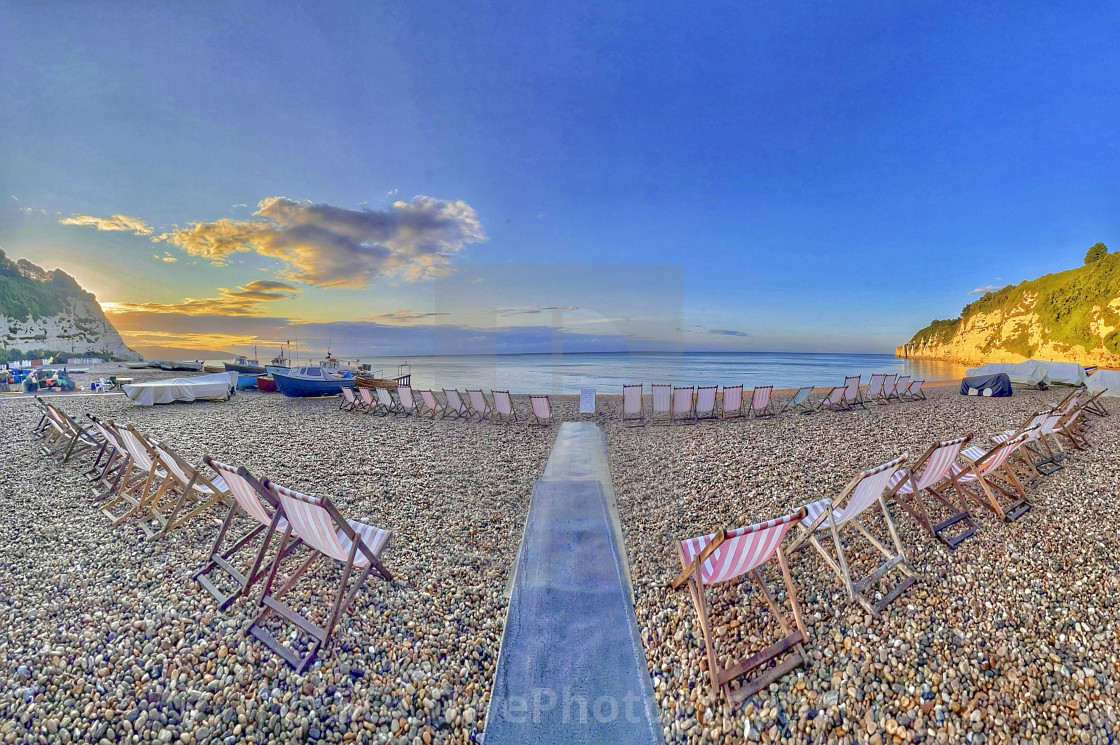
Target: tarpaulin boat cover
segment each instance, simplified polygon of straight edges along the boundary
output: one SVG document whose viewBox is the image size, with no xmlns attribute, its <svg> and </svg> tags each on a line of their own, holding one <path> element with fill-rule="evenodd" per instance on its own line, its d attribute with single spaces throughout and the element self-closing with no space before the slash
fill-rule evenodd
<svg viewBox="0 0 1120 745">
<path fill-rule="evenodd" d="M 1077 363 L 1040 360 L 1036 362 L 1046 369 L 1051 384 L 1078 386 L 1087 384 L 1087 375 L 1083 366 Z"/>
<path fill-rule="evenodd" d="M 134 384 L 127 384 L 122 387 L 126 396 L 138 405 L 147 406 L 177 402 L 190 402 L 198 400 L 225 400 L 229 398 L 232 387 L 236 387 L 237 373 L 222 373 L 162 380 Z"/>
<path fill-rule="evenodd" d="M 993 375 L 1001 373 L 1005 373 L 1013 384 L 1034 387 L 1050 385 L 1050 378 L 1045 368 L 1037 362 L 1032 360 L 1028 360 L 1018 363 L 991 363 L 967 371 L 968 376 L 976 376 Z"/>
<path fill-rule="evenodd" d="M 1114 370 L 1099 370 L 1088 377 L 1087 387 L 1089 392 L 1094 394 L 1103 390 L 1102 397 L 1115 397 L 1120 398 L 1120 371 Z"/>
<path fill-rule="evenodd" d="M 1012 395 L 1011 381 L 1006 373 L 999 373 L 992 375 L 972 376 L 963 378 L 960 391 L 962 395 L 993 397 L 1007 397 Z"/>
</svg>

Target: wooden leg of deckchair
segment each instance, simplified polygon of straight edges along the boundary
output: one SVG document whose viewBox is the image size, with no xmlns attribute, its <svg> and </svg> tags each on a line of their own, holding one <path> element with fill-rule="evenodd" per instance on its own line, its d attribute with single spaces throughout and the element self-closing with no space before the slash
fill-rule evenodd
<svg viewBox="0 0 1120 745">
<path fill-rule="evenodd" d="M 828 522 L 830 531 L 837 554 L 838 561 L 841 571 L 841 578 L 848 596 L 849 602 L 855 598 L 850 575 L 850 571 L 846 559 L 842 542 L 840 538 L 838 530 L 830 510 L 828 517 Z"/>
<path fill-rule="evenodd" d="M 688 582 L 689 591 L 698 617 L 705 645 L 709 671 L 713 694 L 718 695 L 721 689 L 720 678 L 721 672 L 714 646 L 714 641 L 707 615 L 707 610 L 700 578 L 700 570 L 699 565 L 694 575 Z"/>
<path fill-rule="evenodd" d="M 784 633 L 788 635 L 792 633 L 792 629 L 780 608 L 771 595 L 762 578 L 756 569 L 752 569 L 749 573 L 758 585 L 769 608 L 778 621 Z"/>
<path fill-rule="evenodd" d="M 787 557 L 780 545 L 777 551 L 779 563 L 793 613 L 796 626 L 803 636 L 807 633 L 804 628 L 801 611 L 796 590 L 790 574 Z M 803 651 L 801 656 L 804 658 Z"/>
</svg>

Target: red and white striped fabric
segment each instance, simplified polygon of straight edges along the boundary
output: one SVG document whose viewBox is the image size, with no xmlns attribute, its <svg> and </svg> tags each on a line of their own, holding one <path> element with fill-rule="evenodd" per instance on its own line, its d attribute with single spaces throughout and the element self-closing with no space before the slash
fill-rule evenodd
<svg viewBox="0 0 1120 745">
<path fill-rule="evenodd" d="M 921 472 L 916 479 L 916 488 L 918 492 L 935 485 L 948 475 L 959 454 L 962 447 L 967 438 L 962 437 L 951 440 L 939 442 L 936 448 L 929 456 L 921 467 Z M 910 473 L 905 469 L 899 469 L 891 478 L 888 483 L 888 488 L 892 488 L 906 477 Z M 897 490 L 903 494 L 910 494 L 914 492 L 914 484 L 908 481 Z"/>
<path fill-rule="evenodd" d="M 873 374 L 870 379 L 869 386 L 867 391 L 869 396 L 879 396 L 883 391 L 886 374 Z"/>
<path fill-rule="evenodd" d="M 865 510 L 877 502 L 899 470 L 900 465 L 906 460 L 904 455 L 893 460 L 865 471 L 858 475 L 860 479 L 852 489 L 844 507 L 833 510 L 832 519 L 838 527 L 857 517 Z M 805 522 L 811 525 L 832 506 L 832 500 L 827 498 L 805 505 L 806 515 Z M 825 520 L 816 530 L 828 530 L 828 524 Z"/>
<path fill-rule="evenodd" d="M 672 393 L 672 409 L 674 414 L 689 414 L 692 410 L 694 387 L 674 387 Z"/>
<path fill-rule="evenodd" d="M 349 387 L 345 386 L 341 388 L 341 394 L 345 401 L 353 406 L 357 403 L 353 390 Z"/>
<path fill-rule="evenodd" d="M 534 414 L 538 419 L 546 420 L 552 418 L 552 413 L 550 403 L 547 395 L 539 394 L 529 395 L 531 407 Z"/>
<path fill-rule="evenodd" d="M 725 540 L 701 566 L 701 582 L 706 585 L 731 580 L 763 564 L 773 556 L 790 527 L 801 520 L 804 512 L 798 512 L 757 524 L 727 531 Z M 679 549 L 682 567 L 687 568 L 692 560 L 714 539 L 715 533 L 704 536 L 679 541 Z"/>
<path fill-rule="evenodd" d="M 668 413 L 670 410 L 670 403 L 672 386 L 668 384 L 651 384 L 652 396 L 652 411 L 655 413 Z"/>
<path fill-rule="evenodd" d="M 761 387 L 755 387 L 752 396 L 752 410 L 759 411 L 765 409 L 768 405 L 772 394 L 773 386 L 763 386 Z"/>
<path fill-rule="evenodd" d="M 861 376 L 845 376 L 844 392 L 845 400 L 852 403 L 858 399 Z"/>
<path fill-rule="evenodd" d="M 642 393 L 643 387 L 640 383 L 635 385 L 624 385 L 624 407 L 623 414 L 638 414 L 642 413 Z"/>
<path fill-rule="evenodd" d="M 696 389 L 696 414 L 709 414 L 715 411 L 716 394 L 718 389 L 717 386 L 701 386 Z"/>
<path fill-rule="evenodd" d="M 410 386 L 400 385 L 397 389 L 398 398 L 405 409 L 410 410 L 415 408 L 415 402 L 412 390 Z"/>
<path fill-rule="evenodd" d="M 420 390 L 419 394 L 425 408 L 433 413 L 439 409 L 439 405 L 434 393 L 430 390 Z"/>
<path fill-rule="evenodd" d="M 362 404 L 368 407 L 372 407 L 374 405 L 374 401 L 369 389 L 367 388 L 358 388 L 358 395 Z"/>
<path fill-rule="evenodd" d="M 492 390 L 492 394 L 494 401 L 495 407 L 499 414 L 507 417 L 511 415 L 513 410 L 511 397 L 509 391 L 498 391 Z"/>
<path fill-rule="evenodd" d="M 725 387 L 723 391 L 723 409 L 725 412 L 730 411 L 737 411 L 741 408 L 742 402 L 743 385 L 739 384 L 734 386 Z"/>
<path fill-rule="evenodd" d="M 245 478 L 238 474 L 236 468 L 228 464 L 211 460 L 212 466 L 239 506 L 252 518 L 266 527 L 271 524 L 273 516 L 270 506 L 266 507 L 262 502 L 256 490 Z M 278 521 L 277 529 L 283 532 L 287 527 L 287 522 L 282 516 Z"/>
<path fill-rule="evenodd" d="M 342 562 L 347 561 L 352 542 L 342 528 L 337 525 L 326 508 L 322 506 L 322 500 L 275 484 L 270 484 L 280 500 L 283 514 L 290 522 L 295 533 L 306 543 L 327 556 Z M 349 525 L 375 556 L 384 548 L 391 535 L 389 531 L 356 521 L 346 520 Z M 354 556 L 354 566 L 365 567 L 370 563 L 368 559 L 359 549 Z"/>
<path fill-rule="evenodd" d="M 124 443 L 135 466 L 145 471 L 151 471 L 153 463 L 150 453 L 141 441 L 126 427 L 118 430 Z M 162 471 L 160 475 L 166 475 L 166 471 Z"/>
<path fill-rule="evenodd" d="M 951 468 L 953 477 L 958 481 L 965 483 L 975 481 L 1002 467 L 1014 452 L 1016 448 L 1026 440 L 1027 434 L 1023 433 L 1000 446 L 997 450 L 980 465 L 979 474 L 972 467 L 958 463 L 953 463 Z M 961 454 L 974 462 L 988 454 L 981 447 L 972 447 Z"/>
</svg>

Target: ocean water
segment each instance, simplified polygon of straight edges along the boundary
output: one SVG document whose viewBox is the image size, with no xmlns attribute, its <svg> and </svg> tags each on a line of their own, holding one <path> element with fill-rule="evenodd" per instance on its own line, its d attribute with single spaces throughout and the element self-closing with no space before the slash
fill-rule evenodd
<svg viewBox="0 0 1120 745">
<path fill-rule="evenodd" d="M 599 394 L 621 394 L 624 383 L 667 383 L 679 385 L 732 385 L 741 383 L 748 389 L 762 384 L 782 388 L 843 385 L 845 375 L 861 375 L 865 383 L 873 372 L 896 373 L 929 380 L 959 378 L 965 374 L 965 366 L 941 361 L 899 359 L 886 354 L 751 353 L 622 353 L 536 354 L 416 357 L 407 359 L 385 358 L 372 362 L 375 369 L 381 368 L 388 377 L 396 376 L 397 366 L 405 361 L 412 365 L 412 386 L 417 389 L 472 388 L 508 390 L 514 393 L 578 394 L 581 388 L 595 388 Z"/>
</svg>

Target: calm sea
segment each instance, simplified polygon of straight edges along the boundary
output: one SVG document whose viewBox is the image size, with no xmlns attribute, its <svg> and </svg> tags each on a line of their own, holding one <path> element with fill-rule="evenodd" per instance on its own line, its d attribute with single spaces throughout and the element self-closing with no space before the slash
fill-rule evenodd
<svg viewBox="0 0 1120 745">
<path fill-rule="evenodd" d="M 595 388 L 600 394 L 621 394 L 623 385 L 631 383 L 668 383 L 682 385 L 772 385 L 777 388 L 842 385 L 846 375 L 860 374 L 865 382 L 875 372 L 906 374 L 928 380 L 959 378 L 965 374 L 965 366 L 946 362 L 923 360 L 903 360 L 884 354 L 708 353 L 587 353 L 583 354 L 534 354 L 418 357 L 407 360 L 412 366 L 412 386 L 419 389 L 472 388 L 508 390 L 514 393 L 578 394 L 581 388 Z M 398 365 L 405 360 L 385 358 L 374 362 L 374 368 L 382 368 L 386 376 L 395 376 Z"/>
</svg>

